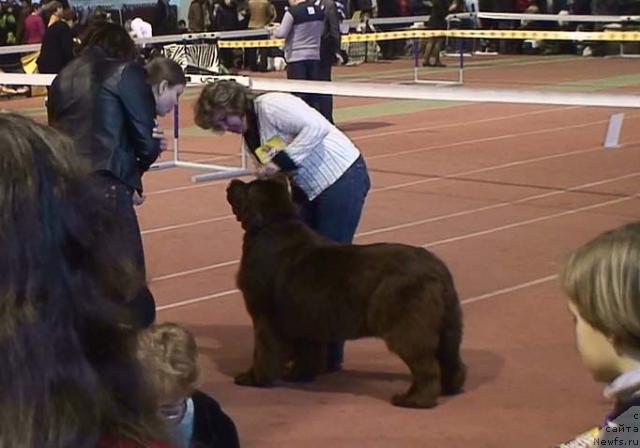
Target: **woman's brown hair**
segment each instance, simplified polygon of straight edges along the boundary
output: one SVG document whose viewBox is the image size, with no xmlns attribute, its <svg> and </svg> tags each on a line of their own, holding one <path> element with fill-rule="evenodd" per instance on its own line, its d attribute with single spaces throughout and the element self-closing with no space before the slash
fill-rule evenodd
<svg viewBox="0 0 640 448">
<path fill-rule="evenodd" d="M 177 85 L 186 85 L 187 81 L 184 72 L 178 63 L 166 57 L 158 56 L 147 63 L 145 67 L 147 75 L 147 80 L 150 85 L 157 85 L 164 81 L 171 87 Z"/>
<path fill-rule="evenodd" d="M 194 121 L 200 127 L 204 129 L 210 129 L 216 132 L 222 132 L 223 130 L 218 123 L 228 115 L 236 114 L 244 116 L 251 107 L 251 103 L 255 96 L 248 88 L 232 80 L 221 80 L 205 86 L 202 91 L 194 107 L 195 113 Z"/>
</svg>

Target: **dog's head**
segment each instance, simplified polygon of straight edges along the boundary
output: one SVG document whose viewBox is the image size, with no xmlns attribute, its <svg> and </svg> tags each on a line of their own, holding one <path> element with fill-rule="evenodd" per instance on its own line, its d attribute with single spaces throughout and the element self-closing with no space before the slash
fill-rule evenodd
<svg viewBox="0 0 640 448">
<path fill-rule="evenodd" d="M 227 188 L 227 199 L 237 219 L 245 230 L 262 227 L 271 223 L 276 220 L 290 218 L 297 215 L 297 210 L 291 198 L 288 180 L 285 175 L 278 175 L 268 179 L 257 179 L 247 183 L 237 179 L 232 180 Z"/>
</svg>

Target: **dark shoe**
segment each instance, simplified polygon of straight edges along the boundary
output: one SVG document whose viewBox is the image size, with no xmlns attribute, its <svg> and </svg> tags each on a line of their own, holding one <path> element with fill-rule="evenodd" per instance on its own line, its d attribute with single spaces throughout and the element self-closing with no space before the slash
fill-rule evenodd
<svg viewBox="0 0 640 448">
<path fill-rule="evenodd" d="M 438 61 L 434 64 L 432 65 L 435 67 L 445 67 L 448 66 L 440 61 Z"/>
<path fill-rule="evenodd" d="M 431 63 L 427 61 L 423 61 L 422 64 L 423 67 L 431 67 L 434 65 L 432 64 Z"/>
<path fill-rule="evenodd" d="M 328 364 L 324 372 L 322 372 L 326 374 L 328 373 L 332 373 L 342 371 L 342 365 L 341 363 L 339 364 Z"/>
</svg>

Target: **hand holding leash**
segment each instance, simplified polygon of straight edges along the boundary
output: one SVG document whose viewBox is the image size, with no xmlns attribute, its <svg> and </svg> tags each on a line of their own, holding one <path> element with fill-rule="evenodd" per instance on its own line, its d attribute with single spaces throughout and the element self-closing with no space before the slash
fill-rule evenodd
<svg viewBox="0 0 640 448">
<path fill-rule="evenodd" d="M 258 167 L 256 171 L 257 178 L 263 179 L 271 177 L 278 173 L 280 170 L 279 166 L 272 162 L 269 162 L 265 164 Z"/>
</svg>

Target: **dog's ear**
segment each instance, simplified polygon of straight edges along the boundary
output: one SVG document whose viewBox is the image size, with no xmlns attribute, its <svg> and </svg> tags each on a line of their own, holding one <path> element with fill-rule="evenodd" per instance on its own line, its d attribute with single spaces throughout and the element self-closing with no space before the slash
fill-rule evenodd
<svg viewBox="0 0 640 448">
<path fill-rule="evenodd" d="M 241 219 L 241 213 L 244 206 L 244 200 L 246 183 L 242 181 L 237 179 L 233 179 L 229 184 L 227 188 L 227 201 L 231 206 L 233 212 L 240 221 Z"/>
<path fill-rule="evenodd" d="M 227 190 L 238 188 L 243 186 L 247 184 L 243 181 L 239 179 L 232 179 L 228 186 Z"/>
<path fill-rule="evenodd" d="M 235 201 L 238 199 L 243 188 L 245 187 L 246 183 L 238 179 L 233 179 L 229 184 L 227 188 L 227 201 L 233 206 Z"/>
</svg>

